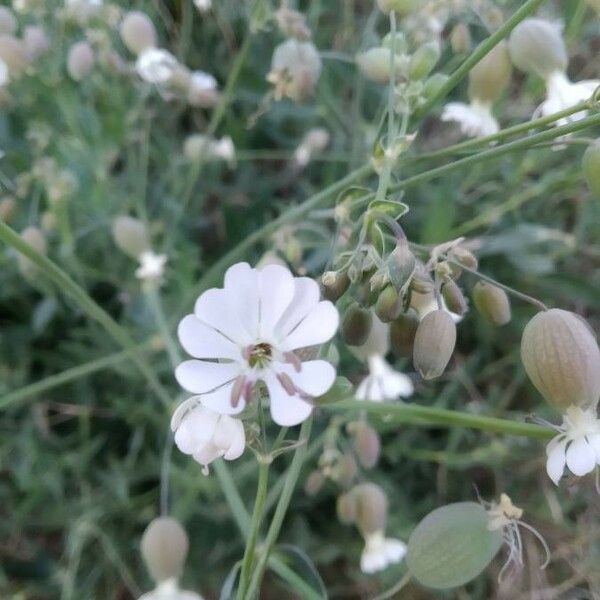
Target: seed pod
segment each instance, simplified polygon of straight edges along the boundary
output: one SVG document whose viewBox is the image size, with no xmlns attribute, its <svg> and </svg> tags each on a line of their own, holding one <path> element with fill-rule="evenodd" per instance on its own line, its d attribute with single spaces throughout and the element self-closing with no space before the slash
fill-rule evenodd
<svg viewBox="0 0 600 600">
<path fill-rule="evenodd" d="M 566 71 L 568 60 L 566 48 L 558 25 L 546 20 L 538 18 L 530 18 L 523 21 L 515 27 L 511 33 L 509 40 L 510 55 L 514 65 L 521 70 L 545 78 L 553 72 L 562 72 Z"/>
<path fill-rule="evenodd" d="M 413 352 L 413 348 L 416 332 L 419 324 L 419 320 L 414 312 L 410 311 L 399 316 L 395 321 L 391 323 L 390 330 L 390 342 L 391 348 L 395 355 L 401 358 L 405 358 L 411 356 Z"/>
<path fill-rule="evenodd" d="M 350 491 L 356 495 L 357 503 L 356 524 L 361 533 L 364 537 L 376 532 L 385 530 L 387 517 L 388 501 L 385 493 L 379 485 L 370 482 L 357 485 Z"/>
<path fill-rule="evenodd" d="M 394 286 L 388 285 L 379 295 L 375 305 L 375 312 L 378 318 L 384 323 L 388 323 L 396 319 L 401 314 L 403 307 L 403 299 Z"/>
<path fill-rule="evenodd" d="M 450 36 L 450 42 L 453 52 L 457 54 L 465 54 L 471 51 L 472 41 L 468 25 L 462 22 L 458 22 L 452 29 Z"/>
<path fill-rule="evenodd" d="M 397 13 L 398 16 L 403 17 L 410 15 L 418 9 L 419 5 L 419 0 L 377 0 L 377 4 L 380 10 L 385 13 L 388 14 L 393 11 Z"/>
<path fill-rule="evenodd" d="M 439 60 L 441 53 L 440 47 L 437 41 L 433 41 L 422 45 L 418 49 L 411 58 L 409 65 L 409 78 L 412 80 L 419 80 L 423 79 L 429 75 Z"/>
<path fill-rule="evenodd" d="M 130 11 L 124 17 L 120 25 L 119 31 L 121 39 L 130 52 L 136 55 L 140 54 L 145 49 L 156 46 L 156 33 L 154 25 L 148 16 L 144 13 L 140 11 Z"/>
<path fill-rule="evenodd" d="M 483 281 L 478 281 L 472 291 L 473 301 L 477 309 L 484 318 L 492 324 L 496 326 L 501 326 L 507 324 L 511 319 L 511 308 L 509 299 L 505 291 L 498 287 Z"/>
<path fill-rule="evenodd" d="M 358 472 L 358 468 L 355 458 L 349 453 L 344 453 L 339 459 L 332 471 L 332 478 L 341 486 L 345 488 L 351 485 Z"/>
<path fill-rule="evenodd" d="M 329 271 L 324 273 L 321 279 L 325 298 L 335 303 L 348 289 L 351 283 L 346 271 L 342 272 L 334 271 Z"/>
<path fill-rule="evenodd" d="M 377 463 L 379 459 L 381 447 L 380 437 L 376 430 L 372 428 L 369 424 L 363 421 L 356 421 L 348 424 L 347 429 L 353 438 L 353 444 L 355 452 L 362 467 L 369 469 L 374 467 Z"/>
<path fill-rule="evenodd" d="M 364 307 L 370 307 L 374 305 L 378 297 L 378 290 L 374 289 L 373 288 L 370 274 L 366 274 L 363 279 L 363 280 L 355 289 L 355 298 L 360 305 Z"/>
<path fill-rule="evenodd" d="M 408 542 L 407 565 L 411 576 L 425 586 L 436 589 L 446 589 L 461 586 L 472 580 L 486 568 L 501 548 L 503 541 L 501 528 L 491 532 L 488 528 L 489 518 L 485 509 L 479 504 L 472 502 L 461 502 L 440 507 L 427 515 L 414 530 Z"/>
<path fill-rule="evenodd" d="M 600 199 L 600 138 L 587 147 L 586 151 L 584 152 L 582 161 L 583 171 L 588 186 L 597 199 Z"/>
<path fill-rule="evenodd" d="M 365 77 L 377 83 L 384 84 L 390 82 L 390 75 L 391 49 L 383 47 L 375 47 L 356 55 L 356 62 L 360 70 Z"/>
<path fill-rule="evenodd" d="M 9 8 L 5 7 L 0 7 L 0 34 L 14 34 L 17 29 L 17 21 L 13 13 Z"/>
<path fill-rule="evenodd" d="M 416 260 L 414 254 L 412 253 L 406 240 L 399 240 L 395 248 L 390 254 L 386 262 L 390 281 L 397 291 L 401 292 L 415 271 L 416 265 Z"/>
<path fill-rule="evenodd" d="M 521 357 L 526 371 L 531 381 L 548 403 L 563 411 L 573 405 L 583 407 L 596 405 L 600 396 L 600 351 L 596 340 L 587 323 L 576 314 L 559 309 L 552 309 L 537 314 L 526 326 L 521 340 Z"/>
<path fill-rule="evenodd" d="M 113 222 L 112 229 L 113 240 L 119 249 L 132 258 L 137 259 L 144 252 L 148 250 L 150 246 L 147 229 L 143 222 L 139 220 L 129 216 L 122 215 L 115 218 Z"/>
<path fill-rule="evenodd" d="M 317 495 L 322 488 L 325 482 L 325 478 L 320 470 L 316 469 L 311 472 L 308 477 L 305 483 L 304 488 L 305 493 L 309 496 L 313 496 Z"/>
<path fill-rule="evenodd" d="M 67 61 L 67 70 L 70 77 L 76 81 L 80 81 L 90 74 L 93 69 L 95 62 L 95 56 L 92 48 L 87 42 L 81 41 L 72 45 L 69 51 Z"/>
<path fill-rule="evenodd" d="M 496 101 L 509 84 L 512 71 L 512 66 L 508 49 L 506 42 L 500 42 L 478 63 L 471 70 L 469 74 L 469 98 L 475 99 L 488 103 L 492 103 Z"/>
<path fill-rule="evenodd" d="M 189 546 L 188 537 L 183 527 L 176 519 L 169 517 L 160 517 L 153 520 L 148 526 L 143 535 L 141 542 L 141 551 L 147 568 L 152 577 L 157 583 L 180 576 L 187 556 Z"/>
<path fill-rule="evenodd" d="M 461 289 L 452 279 L 449 279 L 442 285 L 441 292 L 447 307 L 451 312 L 461 316 L 467 312 L 468 308 L 467 301 Z"/>
<path fill-rule="evenodd" d="M 438 309 L 427 314 L 420 323 L 416 332 L 413 350 L 413 364 L 422 377 L 427 380 L 435 378 L 443 373 L 452 355 L 456 341 L 456 326 L 449 313 L 443 310 Z"/>
<path fill-rule="evenodd" d="M 351 524 L 355 522 L 358 510 L 357 498 L 353 489 L 339 496 L 336 502 L 336 510 L 338 518 L 342 524 Z"/>
<path fill-rule="evenodd" d="M 359 346 L 365 343 L 371 330 L 372 324 L 372 316 L 371 312 L 354 303 L 347 310 L 343 318 L 341 330 L 343 339 L 348 345 L 355 346 Z"/>
</svg>

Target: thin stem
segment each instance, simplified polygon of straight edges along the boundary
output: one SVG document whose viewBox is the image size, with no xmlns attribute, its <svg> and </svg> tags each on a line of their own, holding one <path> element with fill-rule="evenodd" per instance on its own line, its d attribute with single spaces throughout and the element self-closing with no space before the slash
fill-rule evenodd
<svg viewBox="0 0 600 600">
<path fill-rule="evenodd" d="M 265 504 L 268 488 L 268 476 L 270 460 L 263 459 L 259 461 L 259 474 L 255 502 L 242 563 L 239 587 L 238 586 L 237 598 L 240 600 L 244 599 L 249 584 L 254 561 L 257 540 L 265 511 Z"/>
<path fill-rule="evenodd" d="M 373 600 L 386 600 L 390 598 L 394 598 L 396 594 L 402 590 L 411 580 L 411 576 L 410 572 L 407 572 L 398 583 L 391 588 L 379 595 L 373 598 Z"/>
<path fill-rule="evenodd" d="M 298 440 L 299 445 L 294 454 L 279 501 L 277 505 L 269 528 L 247 592 L 243 600 L 252 600 L 257 597 L 264 572 L 271 551 L 278 537 L 294 490 L 307 452 L 308 441 L 312 425 L 312 417 L 302 424 Z"/>
<path fill-rule="evenodd" d="M 337 412 L 359 412 L 364 411 L 371 414 L 385 416 L 395 423 L 406 423 L 424 426 L 430 425 L 450 427 L 462 427 L 497 433 L 540 439 L 549 439 L 556 435 L 554 431 L 537 425 L 521 422 L 516 422 L 505 419 L 472 414 L 453 410 L 410 404 L 384 402 L 380 403 L 367 402 L 350 399 L 327 405 L 323 405 L 322 409 Z"/>
</svg>

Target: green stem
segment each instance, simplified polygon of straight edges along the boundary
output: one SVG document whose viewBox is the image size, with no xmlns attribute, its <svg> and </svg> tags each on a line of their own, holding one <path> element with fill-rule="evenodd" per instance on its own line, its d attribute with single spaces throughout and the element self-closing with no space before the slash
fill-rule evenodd
<svg viewBox="0 0 600 600">
<path fill-rule="evenodd" d="M 279 501 L 277 505 L 269 528 L 247 592 L 243 600 L 252 600 L 257 597 L 264 572 L 271 551 L 278 537 L 294 490 L 305 458 L 312 425 L 312 417 L 302 424 L 298 440 L 299 445 L 294 454 Z"/>
<path fill-rule="evenodd" d="M 237 597 L 240 600 L 244 599 L 249 584 L 254 561 L 257 540 L 265 511 L 265 503 L 267 495 L 268 484 L 269 461 L 263 458 L 259 463 L 259 476 L 255 501 L 243 558 L 240 577 L 240 583 L 238 588 Z"/>
<path fill-rule="evenodd" d="M 553 430 L 533 424 L 513 421 L 504 419 L 466 413 L 458 411 L 413 404 L 383 402 L 381 403 L 367 402 L 350 399 L 323 406 L 323 410 L 330 410 L 336 412 L 359 412 L 363 411 L 370 414 L 384 416 L 396 423 L 406 423 L 424 426 L 430 425 L 450 427 L 463 427 L 485 431 L 539 439 L 550 439 L 556 434 Z"/>
<path fill-rule="evenodd" d="M 36 250 L 26 242 L 11 228 L 4 223 L 0 221 L 0 240 L 12 247 L 32 261 L 64 294 L 72 298 L 87 315 L 99 323 L 114 340 L 125 349 L 128 355 L 144 376 L 152 389 L 167 408 L 171 406 L 171 398 L 156 376 L 154 371 L 140 352 L 138 347 L 127 331 L 123 328 L 101 307 L 64 271 L 48 258 Z"/>
<path fill-rule="evenodd" d="M 509 35 L 514 28 L 541 5 L 544 0 L 528 0 L 492 35 L 478 45 L 477 47 L 463 63 L 455 70 L 449 78 L 433 97 L 424 103 L 417 112 L 416 117 L 420 118 L 428 114 L 435 105 L 441 101 L 466 77 L 473 67 L 477 64 L 498 44 Z"/>
</svg>

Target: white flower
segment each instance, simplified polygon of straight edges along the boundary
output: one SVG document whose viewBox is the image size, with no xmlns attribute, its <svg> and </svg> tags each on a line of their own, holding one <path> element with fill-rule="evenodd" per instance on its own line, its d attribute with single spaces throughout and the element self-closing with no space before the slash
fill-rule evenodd
<svg viewBox="0 0 600 600">
<path fill-rule="evenodd" d="M 450 103 L 445 106 L 441 116 L 441 121 L 453 121 L 458 123 L 463 134 L 472 137 L 482 137 L 495 134 L 500 130 L 498 123 L 492 112 L 492 104 L 479 101 L 475 98 L 470 104 L 460 103 Z"/>
<path fill-rule="evenodd" d="M 135 273 L 136 277 L 145 281 L 158 283 L 162 280 L 166 263 L 168 259 L 166 255 L 162 254 L 157 254 L 150 250 L 143 252 L 139 257 L 140 266 L 138 268 Z"/>
<path fill-rule="evenodd" d="M 559 435 L 552 439 L 546 448 L 547 458 L 546 470 L 553 482 L 558 485 L 566 466 L 575 476 L 583 476 L 593 471 L 596 465 L 600 465 L 600 420 L 596 417 L 596 407 L 583 409 L 575 406 L 571 406 L 564 417 L 562 426 L 558 427 Z"/>
<path fill-rule="evenodd" d="M 227 415 L 223 415 L 206 408 L 200 404 L 201 398 L 197 396 L 188 399 L 177 408 L 171 420 L 171 429 L 175 432 L 174 439 L 177 446 L 181 452 L 192 456 L 196 461 L 204 466 L 204 472 L 208 474 L 208 465 L 216 459 L 222 457 L 226 460 L 233 460 L 241 456 L 245 448 L 246 440 L 243 424 L 238 420 Z"/>
<path fill-rule="evenodd" d="M 218 100 L 219 96 L 217 89 L 217 81 L 212 75 L 203 71 L 193 71 L 190 75 L 188 85 L 188 102 L 192 105 L 206 108 L 214 106 Z"/>
<path fill-rule="evenodd" d="M 205 12 L 209 11 L 212 7 L 212 0 L 194 0 L 194 4 L 199 11 L 201 12 Z"/>
<path fill-rule="evenodd" d="M 146 82 L 158 85 L 168 83 L 171 79 L 179 66 L 177 59 L 169 52 L 163 49 L 155 48 L 148 48 L 141 52 L 136 61 L 136 70 L 139 76 Z"/>
<path fill-rule="evenodd" d="M 184 155 L 188 160 L 195 161 L 200 161 L 214 159 L 219 159 L 224 160 L 231 164 L 235 163 L 235 147 L 231 137 L 226 136 L 218 140 L 203 134 L 192 134 L 185 139 L 183 150 Z"/>
<path fill-rule="evenodd" d="M 377 531 L 367 536 L 365 540 L 365 547 L 361 555 L 360 564 L 361 570 L 365 573 L 373 573 L 384 569 L 391 564 L 400 562 L 404 557 L 406 553 L 406 546 L 402 541 L 392 538 L 384 538 L 384 531 Z"/>
<path fill-rule="evenodd" d="M 561 71 L 554 71 L 545 78 L 546 90 L 546 99 L 537 109 L 534 117 L 541 115 L 542 117 L 551 115 L 574 106 L 591 98 L 600 85 L 600 80 L 586 80 L 574 83 L 570 81 L 565 73 Z M 558 120 L 555 124 L 559 126 L 585 118 L 588 111 L 581 111 Z"/>
<path fill-rule="evenodd" d="M 186 316 L 180 323 L 178 333 L 181 344 L 188 353 L 198 359 L 185 361 L 176 368 L 175 376 L 182 387 L 195 394 L 202 394 L 200 399 L 203 405 L 222 414 L 238 414 L 245 408 L 257 383 L 263 381 L 268 389 L 272 419 L 281 426 L 291 426 L 303 422 L 312 412 L 311 398 L 324 394 L 333 384 L 336 370 L 325 360 L 302 361 L 294 351 L 324 343 L 331 339 L 338 327 L 339 315 L 332 302 L 319 300 L 319 286 L 307 277 L 293 277 L 287 268 L 276 265 L 268 265 L 260 269 L 251 268 L 247 263 L 237 263 L 225 273 L 224 288 L 207 290 L 197 300 L 194 314 Z"/>
<path fill-rule="evenodd" d="M 175 579 L 169 579 L 159 583 L 156 588 L 152 591 L 142 595 L 138 600 L 203 600 L 203 598 L 195 592 L 180 590 Z"/>
<path fill-rule="evenodd" d="M 407 397 L 412 395 L 414 391 L 414 387 L 410 378 L 402 373 L 395 371 L 381 355 L 373 355 L 368 358 L 369 370 L 369 374 L 359 385 L 356 392 L 356 399 L 361 400 L 380 402 L 390 400 L 394 400 L 400 397 Z"/>
</svg>

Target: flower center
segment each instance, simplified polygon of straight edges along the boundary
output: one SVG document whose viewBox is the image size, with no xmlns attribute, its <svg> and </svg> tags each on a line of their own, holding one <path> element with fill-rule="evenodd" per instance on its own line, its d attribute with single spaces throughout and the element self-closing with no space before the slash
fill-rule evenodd
<svg viewBox="0 0 600 600">
<path fill-rule="evenodd" d="M 265 342 L 263 342 L 250 346 L 246 350 L 248 364 L 252 368 L 263 368 L 271 361 L 273 352 L 271 345 Z"/>
</svg>

